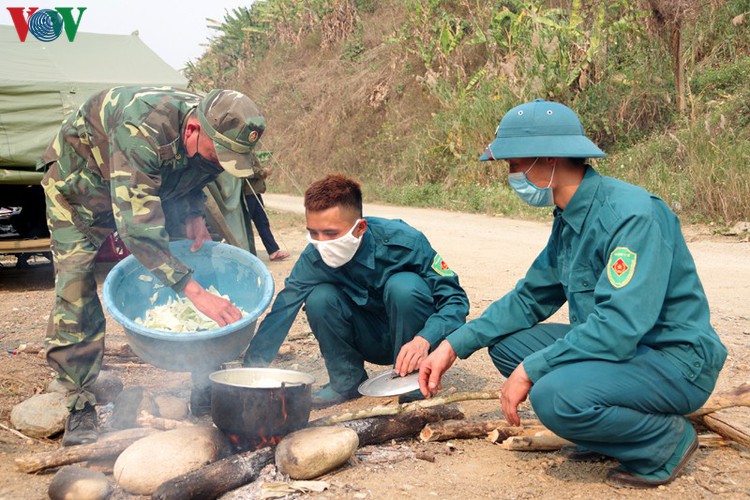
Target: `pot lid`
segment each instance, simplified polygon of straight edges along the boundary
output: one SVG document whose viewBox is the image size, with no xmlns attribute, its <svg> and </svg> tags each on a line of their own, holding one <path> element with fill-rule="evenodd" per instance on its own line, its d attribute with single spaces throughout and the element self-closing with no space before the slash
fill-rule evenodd
<svg viewBox="0 0 750 500">
<path fill-rule="evenodd" d="M 404 394 L 419 389 L 419 384 L 418 380 L 419 372 L 417 371 L 403 377 L 399 376 L 393 369 L 375 374 L 362 383 L 357 390 L 364 396 L 384 397 Z"/>
</svg>

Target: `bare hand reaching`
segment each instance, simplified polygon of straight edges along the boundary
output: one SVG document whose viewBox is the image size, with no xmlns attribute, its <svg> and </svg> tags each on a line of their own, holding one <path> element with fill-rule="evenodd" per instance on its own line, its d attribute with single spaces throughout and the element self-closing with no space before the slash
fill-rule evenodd
<svg viewBox="0 0 750 500">
<path fill-rule="evenodd" d="M 510 425 L 516 426 L 520 426 L 520 419 L 517 412 L 517 408 L 520 403 L 525 401 L 532 386 L 532 382 L 528 376 L 521 362 L 511 374 L 505 382 L 502 388 L 500 397 L 503 414 Z"/>
<path fill-rule="evenodd" d="M 204 314 L 213 320 L 221 327 L 225 326 L 241 319 L 242 315 L 239 309 L 228 300 L 213 294 L 207 291 L 197 283 L 194 279 L 190 279 L 183 292 L 192 303 Z"/>
<path fill-rule="evenodd" d="M 420 365 L 419 378 L 420 389 L 423 395 L 428 398 L 435 394 L 441 390 L 441 379 L 444 373 L 450 368 L 457 358 L 457 356 L 450 343 L 444 340 Z"/>
<path fill-rule="evenodd" d="M 395 370 L 400 376 L 404 376 L 417 370 L 420 364 L 429 354 L 430 343 L 423 337 L 417 336 L 413 339 L 404 345 L 399 352 L 395 365 Z"/>
<path fill-rule="evenodd" d="M 185 221 L 186 227 L 186 234 L 188 238 L 194 240 L 193 244 L 191 246 L 190 250 L 194 252 L 198 251 L 202 246 L 205 241 L 211 241 L 211 237 L 204 220 L 202 216 L 197 216 L 188 219 Z"/>
</svg>

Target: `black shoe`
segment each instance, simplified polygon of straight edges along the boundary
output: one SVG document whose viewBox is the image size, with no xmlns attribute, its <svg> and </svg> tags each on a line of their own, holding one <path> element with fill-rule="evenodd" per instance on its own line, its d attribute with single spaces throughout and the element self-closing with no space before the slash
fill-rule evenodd
<svg viewBox="0 0 750 500">
<path fill-rule="evenodd" d="M 190 403 L 190 410 L 193 416 L 199 417 L 211 414 L 211 386 L 195 387 L 195 386 L 191 388 Z"/>
<path fill-rule="evenodd" d="M 62 442 L 62 446 L 69 446 L 89 443 L 94 442 L 98 439 L 97 426 L 98 420 L 95 408 L 87 402 L 82 410 L 73 410 L 67 418 Z"/>
</svg>

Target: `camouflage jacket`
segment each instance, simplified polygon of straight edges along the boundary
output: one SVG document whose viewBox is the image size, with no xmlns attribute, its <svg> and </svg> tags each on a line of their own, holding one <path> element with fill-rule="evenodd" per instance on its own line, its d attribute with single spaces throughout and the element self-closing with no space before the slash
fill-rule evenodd
<svg viewBox="0 0 750 500">
<path fill-rule="evenodd" d="M 211 172 L 189 166 L 182 135 L 187 116 L 199 104 L 200 96 L 186 91 L 166 88 L 118 87 L 95 94 L 64 122 L 60 132 L 39 161 L 49 169 L 43 182 L 50 203 L 50 187 L 76 214 L 73 221 L 97 247 L 115 226 L 128 249 L 164 284 L 181 291 L 191 275 L 191 270 L 169 252 L 167 224 L 173 225 L 165 213 L 174 214 L 180 223 L 190 216 L 202 214 L 204 200 L 201 188 L 216 178 L 218 171 Z"/>
</svg>

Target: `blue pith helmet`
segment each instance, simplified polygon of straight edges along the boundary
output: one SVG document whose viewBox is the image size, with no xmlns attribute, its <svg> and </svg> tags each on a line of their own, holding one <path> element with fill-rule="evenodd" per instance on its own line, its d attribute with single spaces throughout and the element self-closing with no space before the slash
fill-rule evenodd
<svg viewBox="0 0 750 500">
<path fill-rule="evenodd" d="M 604 157 L 605 153 L 586 137 L 582 126 L 576 114 L 568 107 L 558 103 L 538 99 L 531 102 L 519 105 L 508 111 L 502 119 L 496 131 L 496 137 L 480 157 L 480 161 L 520 158 L 550 157 L 573 158 L 591 158 Z"/>
</svg>

